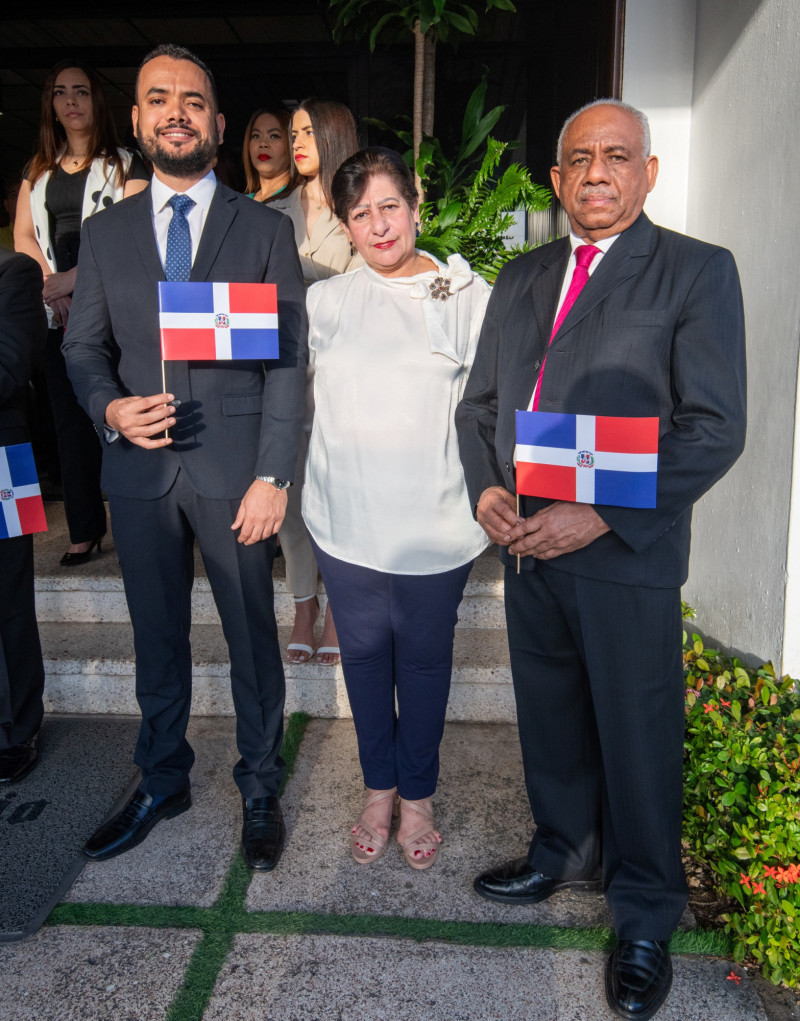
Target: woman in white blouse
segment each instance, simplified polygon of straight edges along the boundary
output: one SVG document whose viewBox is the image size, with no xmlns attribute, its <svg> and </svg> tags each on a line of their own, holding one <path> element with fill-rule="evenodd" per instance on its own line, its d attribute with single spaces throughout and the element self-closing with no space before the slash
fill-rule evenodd
<svg viewBox="0 0 800 1021">
<path fill-rule="evenodd" d="M 314 378 L 315 411 L 303 495 L 303 513 L 335 615 L 346 683 L 355 725 L 366 791 L 362 815 L 351 831 L 351 854 L 361 864 L 376 861 L 387 847 L 395 797 L 400 799 L 399 841 L 411 868 L 427 868 L 436 859 L 441 837 L 434 824 L 432 801 L 438 775 L 438 754 L 449 691 L 457 610 L 473 560 L 488 544 L 485 534 L 472 518 L 452 419 L 470 369 L 490 289 L 458 255 L 445 265 L 415 248 L 418 203 L 413 180 L 399 153 L 374 147 L 355 154 L 341 165 L 331 185 L 335 211 L 364 266 L 313 285 L 308 292 L 310 365 Z"/>
</svg>

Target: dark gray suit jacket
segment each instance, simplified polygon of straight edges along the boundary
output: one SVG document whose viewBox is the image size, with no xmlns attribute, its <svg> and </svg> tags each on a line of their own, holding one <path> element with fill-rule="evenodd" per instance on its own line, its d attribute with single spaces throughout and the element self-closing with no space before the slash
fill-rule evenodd
<svg viewBox="0 0 800 1021">
<path fill-rule="evenodd" d="M 632 226 L 618 237 L 583 289 L 548 350 L 548 343 L 571 246 L 566 237 L 513 260 L 500 272 L 489 303 L 473 368 L 456 416 L 462 460 L 473 507 L 486 487 L 501 486 L 514 494 L 515 410 L 527 409 L 543 356 L 548 355 L 540 396 L 539 411 L 600 415 L 656 416 L 660 417 L 657 508 L 595 507 L 612 530 L 585 548 L 548 561 L 551 567 L 593 578 L 654 587 L 681 586 L 687 576 L 692 504 L 728 470 L 744 448 L 746 420 L 744 316 L 738 276 L 732 255 L 726 250 L 656 226 L 642 213 Z M 522 512 L 527 517 L 552 501 L 525 497 Z M 531 557 L 522 559 L 524 569 L 536 568 Z"/>
<path fill-rule="evenodd" d="M 171 447 L 147 451 L 122 438 L 106 443 L 103 426 L 106 408 L 113 399 L 131 395 L 146 396 L 162 392 L 157 282 L 165 279 L 154 234 L 150 188 L 84 221 L 75 293 L 63 347 L 69 374 L 79 400 L 104 441 L 102 485 L 112 495 L 153 499 L 168 492 L 180 467 L 199 495 L 220 499 L 240 499 L 257 474 L 293 479 L 303 413 L 307 355 L 307 323 L 304 288 L 291 223 L 288 218 L 217 183 L 191 273 L 191 281 L 271 282 L 277 285 L 280 344 L 280 357 L 273 361 L 166 362 L 166 389 L 181 400 Z"/>
<path fill-rule="evenodd" d="M 41 297 L 42 285 L 41 269 L 35 261 L 27 255 L 0 249 L 0 446 L 28 441 L 25 393 L 28 383 L 37 365 L 43 356 L 47 332 L 47 322 Z"/>
</svg>

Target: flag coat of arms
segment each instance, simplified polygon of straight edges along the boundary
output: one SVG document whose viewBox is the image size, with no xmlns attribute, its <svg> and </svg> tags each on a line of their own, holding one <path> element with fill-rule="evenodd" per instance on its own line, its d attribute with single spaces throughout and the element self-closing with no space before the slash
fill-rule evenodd
<svg viewBox="0 0 800 1021">
<path fill-rule="evenodd" d="M 210 360 L 277 359 L 279 355 L 276 285 L 260 283 L 177 282 L 159 281 L 159 317 L 163 360 Z"/>
<path fill-rule="evenodd" d="M 516 411 L 516 486 L 519 494 L 572 502 L 642 508 L 654 508 L 656 504 L 659 421 L 657 417 L 646 418 L 576 415 L 546 412 Z"/>
<path fill-rule="evenodd" d="M 8 538 L 48 530 L 31 444 L 23 443 L 0 448 L 0 539 Z"/>
</svg>

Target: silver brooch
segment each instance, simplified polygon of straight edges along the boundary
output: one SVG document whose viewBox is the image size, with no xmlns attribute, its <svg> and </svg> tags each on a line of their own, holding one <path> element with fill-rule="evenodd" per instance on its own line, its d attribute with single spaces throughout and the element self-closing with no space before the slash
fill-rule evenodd
<svg viewBox="0 0 800 1021">
<path fill-rule="evenodd" d="M 451 279 L 437 276 L 429 286 L 432 298 L 446 301 L 451 295 L 450 287 Z"/>
</svg>

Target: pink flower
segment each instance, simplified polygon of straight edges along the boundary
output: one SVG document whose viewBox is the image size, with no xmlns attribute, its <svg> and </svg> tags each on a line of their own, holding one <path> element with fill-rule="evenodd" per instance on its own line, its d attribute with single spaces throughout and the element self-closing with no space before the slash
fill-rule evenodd
<svg viewBox="0 0 800 1021">
<path fill-rule="evenodd" d="M 729 981 L 734 981 L 737 986 L 741 983 L 741 976 L 737 975 L 732 969 L 726 978 Z"/>
<path fill-rule="evenodd" d="M 708 714 L 709 712 L 716 711 L 717 707 L 716 703 L 703 703 L 704 709 L 704 714 Z"/>
</svg>

